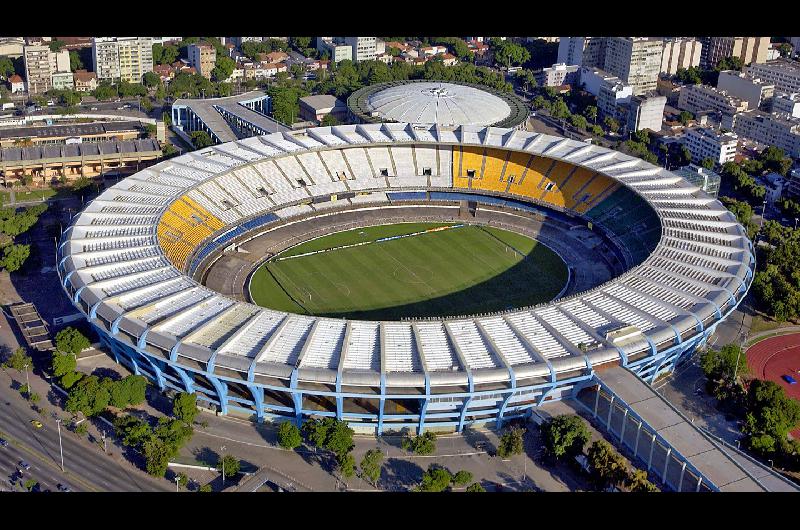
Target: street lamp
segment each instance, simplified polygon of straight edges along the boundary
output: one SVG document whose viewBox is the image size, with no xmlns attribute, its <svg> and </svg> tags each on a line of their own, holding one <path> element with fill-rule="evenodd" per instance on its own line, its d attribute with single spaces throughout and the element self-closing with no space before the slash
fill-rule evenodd
<svg viewBox="0 0 800 530">
<path fill-rule="evenodd" d="M 59 444 L 61 461 L 61 469 L 63 473 L 64 471 L 63 450 L 61 435 L 60 430 L 60 425 L 62 420 L 61 418 L 57 418 L 56 420 L 57 424 L 59 440 Z"/>
<path fill-rule="evenodd" d="M 223 489 L 224 491 L 225 479 L 225 466 L 224 453 L 226 449 L 226 446 L 222 445 L 224 446 L 221 446 L 222 458 L 222 483 Z"/>
<path fill-rule="evenodd" d="M 179 482 L 180 478 L 179 475 L 176 474 L 175 478 L 176 488 L 176 492 L 179 492 Z"/>
<path fill-rule="evenodd" d="M 28 365 L 29 364 L 25 363 L 24 368 L 25 368 L 26 378 L 26 385 L 28 389 L 28 393 L 30 396 L 31 390 L 30 392 L 30 387 L 28 373 Z"/>
<path fill-rule="evenodd" d="M 103 441 L 104 445 L 104 452 L 107 453 L 106 434 L 104 430 L 103 429 L 101 437 Z"/>
</svg>

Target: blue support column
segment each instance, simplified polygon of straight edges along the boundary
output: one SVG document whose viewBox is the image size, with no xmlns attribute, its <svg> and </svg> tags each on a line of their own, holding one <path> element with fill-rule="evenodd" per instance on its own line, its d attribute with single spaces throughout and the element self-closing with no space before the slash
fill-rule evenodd
<svg viewBox="0 0 800 530">
<path fill-rule="evenodd" d="M 343 416 L 343 398 L 341 394 L 341 379 L 337 373 L 336 383 L 335 381 L 336 395 L 335 399 L 336 403 L 336 416 L 337 420 L 342 420 Z"/>
<path fill-rule="evenodd" d="M 498 430 L 502 428 L 503 422 L 503 416 L 508 404 L 513 396 L 516 389 L 516 378 L 512 368 L 508 367 L 510 377 L 511 387 L 511 392 L 505 397 L 499 410 L 497 416 L 496 427 Z"/>
<path fill-rule="evenodd" d="M 156 377 L 158 386 L 160 391 L 164 391 L 166 387 L 165 379 L 161 370 L 156 363 L 152 362 L 146 355 L 140 354 L 140 355 L 147 363 L 150 366 Z"/>
<path fill-rule="evenodd" d="M 295 413 L 295 423 L 299 426 L 302 421 L 302 392 L 297 391 L 297 379 L 298 375 L 296 367 L 292 372 L 290 379 L 290 385 L 291 393 L 294 405 Z"/>
<path fill-rule="evenodd" d="M 194 393 L 194 384 L 192 380 L 189 376 L 184 369 L 177 366 L 171 366 L 179 375 L 184 386 L 185 392 L 190 393 Z"/>
<path fill-rule="evenodd" d="M 217 393 L 217 395 L 220 405 L 220 413 L 224 415 L 227 414 L 228 409 L 227 404 L 228 399 L 227 396 L 227 385 L 216 377 L 214 376 L 207 376 L 207 377 L 214 387 Z"/>
<path fill-rule="evenodd" d="M 137 348 L 144 350 L 146 345 L 146 339 L 147 335 L 149 332 L 150 328 L 146 328 L 142 333 L 137 341 Z"/>
<path fill-rule="evenodd" d="M 257 418 L 259 422 L 264 422 L 264 408 L 263 404 L 264 398 L 264 390 L 262 387 L 252 384 L 247 384 L 248 389 L 249 389 L 253 399 L 256 409 Z"/>
<path fill-rule="evenodd" d="M 426 371 L 425 376 L 425 391 L 426 395 L 421 407 L 417 434 L 420 435 L 424 432 L 424 423 L 428 405 L 430 398 L 430 378 L 428 373 Z"/>
<path fill-rule="evenodd" d="M 382 435 L 383 430 L 384 408 L 385 404 L 386 388 L 386 381 L 385 374 L 381 372 L 380 381 L 380 396 L 379 402 L 378 421 L 377 434 L 378 436 Z"/>
<path fill-rule="evenodd" d="M 467 372 L 469 396 L 463 402 L 459 418 L 459 423 L 457 428 L 458 432 L 462 432 L 465 421 L 466 413 L 473 398 L 474 390 L 474 382 L 473 377 L 471 371 Z"/>
</svg>

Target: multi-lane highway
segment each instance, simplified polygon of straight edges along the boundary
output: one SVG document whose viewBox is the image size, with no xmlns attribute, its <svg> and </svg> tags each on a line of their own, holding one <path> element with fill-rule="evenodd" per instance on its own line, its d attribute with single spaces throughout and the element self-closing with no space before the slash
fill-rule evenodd
<svg viewBox="0 0 800 530">
<path fill-rule="evenodd" d="M 67 431 L 63 422 L 61 428 L 65 472 L 61 472 L 57 425 L 55 419 L 47 415 L 42 416 L 32 410 L 29 404 L 17 393 L 10 389 L 10 377 L 4 373 L 0 377 L 0 436 L 9 442 L 9 447 L 0 447 L 0 484 L 10 490 L 9 479 L 17 470 L 17 463 L 23 459 L 31 465 L 31 470 L 23 473 L 23 482 L 30 478 L 39 481 L 43 490 L 48 489 L 55 491 L 58 483 L 64 484 L 74 491 L 170 491 L 170 485 L 167 481 L 156 479 L 137 469 L 117 456 L 113 457 L 104 453 L 101 445 L 88 443 L 85 438 L 78 439 L 76 435 Z M 31 420 L 39 420 L 44 425 L 40 430 L 31 425 Z M 109 442 L 109 452 L 118 453 L 121 449 Z"/>
</svg>

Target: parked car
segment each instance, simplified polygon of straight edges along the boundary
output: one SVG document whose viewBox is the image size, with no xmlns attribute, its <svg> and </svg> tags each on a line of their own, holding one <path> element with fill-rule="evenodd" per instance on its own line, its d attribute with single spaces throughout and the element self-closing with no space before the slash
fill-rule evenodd
<svg viewBox="0 0 800 530">
<path fill-rule="evenodd" d="M 0 447 L 8 447 L 8 442 L 4 439 L 0 439 Z"/>
<path fill-rule="evenodd" d="M 788 384 L 793 385 L 797 383 L 797 382 L 792 376 L 788 375 L 783 375 L 782 377 Z"/>
<path fill-rule="evenodd" d="M 31 423 L 36 429 L 41 429 L 43 426 L 42 422 L 41 422 L 38 420 L 31 420 L 30 424 Z"/>
<path fill-rule="evenodd" d="M 31 465 L 26 462 L 27 461 L 21 460 L 18 464 L 19 467 L 27 471 L 31 469 Z"/>
<path fill-rule="evenodd" d="M 58 484 L 57 485 L 57 489 L 62 492 L 71 492 L 71 489 L 67 486 L 64 485 L 60 483 Z"/>
</svg>

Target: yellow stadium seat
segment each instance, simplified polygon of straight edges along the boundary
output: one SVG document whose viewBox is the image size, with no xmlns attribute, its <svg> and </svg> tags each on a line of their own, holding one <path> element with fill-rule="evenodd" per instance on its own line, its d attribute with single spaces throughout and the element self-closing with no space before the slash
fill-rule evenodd
<svg viewBox="0 0 800 530">
<path fill-rule="evenodd" d="M 453 187 L 469 188 L 469 178 L 462 176 L 462 154 L 461 152 L 462 146 L 453 146 L 453 168 L 452 172 L 453 178 Z"/>
<path fill-rule="evenodd" d="M 586 187 L 580 192 L 577 198 L 579 202 L 575 207 L 575 211 L 582 214 L 587 212 L 594 206 L 600 202 L 606 197 L 615 191 L 619 187 L 618 183 L 607 177 L 599 174 L 596 174 Z M 588 196 L 581 202 L 581 196 Z"/>
<path fill-rule="evenodd" d="M 579 197 L 575 196 L 579 194 L 583 195 L 582 189 L 589 181 L 593 175 L 592 171 L 581 167 L 577 167 L 572 172 L 568 179 L 562 184 L 561 189 L 563 195 L 566 208 L 573 210 L 578 203 Z"/>
<path fill-rule="evenodd" d="M 509 192 L 524 196 L 530 198 L 539 198 L 542 194 L 542 190 L 539 186 L 552 164 L 552 160 L 543 157 L 533 156 L 528 163 L 528 168 L 522 179 L 516 179 L 509 187 Z"/>
<path fill-rule="evenodd" d="M 487 149 L 483 172 L 481 178 L 473 178 L 471 183 L 473 189 L 480 189 L 494 191 L 504 192 L 507 186 L 507 182 L 503 176 L 503 172 L 506 162 L 507 152 L 493 149 Z"/>
</svg>

